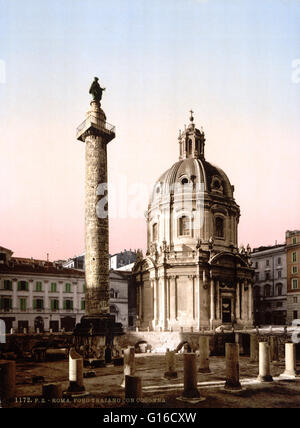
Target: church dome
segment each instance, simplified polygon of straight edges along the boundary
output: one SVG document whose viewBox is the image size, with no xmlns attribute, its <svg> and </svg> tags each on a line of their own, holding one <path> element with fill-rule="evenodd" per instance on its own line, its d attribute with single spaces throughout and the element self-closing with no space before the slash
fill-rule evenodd
<svg viewBox="0 0 300 428">
<path fill-rule="evenodd" d="M 161 175 L 154 185 L 152 193 L 150 197 L 150 204 L 155 201 L 160 197 L 167 194 L 172 194 L 177 185 L 191 184 L 196 185 L 202 184 L 204 193 L 205 192 L 216 194 L 233 199 L 233 191 L 234 189 L 225 173 L 221 168 L 217 167 L 203 159 L 191 158 L 187 158 L 177 162 L 170 168 Z"/>
<path fill-rule="evenodd" d="M 204 154 L 205 140 L 205 135 L 203 131 L 196 128 L 193 122 L 194 118 L 191 113 L 190 123 L 179 135 L 179 160 L 160 176 L 156 182 L 151 193 L 147 212 L 148 234 L 148 251 L 156 247 L 161 247 L 164 243 L 179 251 L 190 248 L 195 249 L 199 240 L 208 247 L 210 240 L 215 240 L 220 250 L 237 246 L 237 225 L 239 220 L 240 210 L 233 197 L 234 188 L 223 170 L 206 161 Z"/>
</svg>

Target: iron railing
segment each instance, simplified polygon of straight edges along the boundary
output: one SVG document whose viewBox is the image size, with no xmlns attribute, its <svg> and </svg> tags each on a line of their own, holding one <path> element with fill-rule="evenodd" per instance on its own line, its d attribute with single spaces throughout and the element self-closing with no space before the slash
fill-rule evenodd
<svg viewBox="0 0 300 428">
<path fill-rule="evenodd" d="M 110 124 L 95 117 L 96 116 L 89 115 L 77 128 L 76 132 L 77 138 L 85 131 L 91 127 L 93 127 L 103 132 L 110 134 L 115 134 L 115 126 Z"/>
</svg>

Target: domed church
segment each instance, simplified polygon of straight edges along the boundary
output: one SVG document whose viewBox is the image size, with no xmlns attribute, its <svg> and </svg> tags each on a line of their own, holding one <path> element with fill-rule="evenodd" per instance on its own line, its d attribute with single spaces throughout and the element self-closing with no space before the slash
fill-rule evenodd
<svg viewBox="0 0 300 428">
<path fill-rule="evenodd" d="M 195 331 L 204 328 L 213 328 L 221 325 L 240 328 L 253 325 L 253 301 L 252 297 L 253 277 L 253 270 L 250 265 L 250 247 L 238 249 L 238 228 L 240 209 L 234 198 L 234 189 L 225 173 L 205 159 L 205 133 L 195 127 L 193 114 L 191 110 L 190 122 L 183 132 L 179 132 L 179 160 L 160 176 L 153 187 L 146 215 L 147 221 L 147 251 L 145 259 L 140 252 L 133 270 L 137 289 L 137 324 L 142 329 L 148 329 L 156 331 L 174 331 L 193 327 Z"/>
</svg>

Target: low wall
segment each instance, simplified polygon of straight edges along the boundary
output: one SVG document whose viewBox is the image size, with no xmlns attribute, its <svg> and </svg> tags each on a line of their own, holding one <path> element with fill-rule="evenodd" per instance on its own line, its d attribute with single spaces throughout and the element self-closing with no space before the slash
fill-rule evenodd
<svg viewBox="0 0 300 428">
<path fill-rule="evenodd" d="M 211 355 L 225 355 L 225 343 L 230 342 L 235 342 L 240 344 L 240 354 L 246 356 L 250 354 L 250 332 L 244 332 L 244 331 L 232 333 L 228 332 L 220 333 L 204 332 L 157 332 L 129 331 L 119 338 L 119 343 L 120 347 L 134 346 L 137 352 L 145 352 L 148 350 L 152 352 L 165 352 L 167 348 L 179 351 L 186 345 L 187 349 L 195 352 L 199 346 L 199 339 L 200 335 L 209 336 L 209 342 Z M 6 344 L 0 344 L 0 358 L 4 354 L 8 352 L 12 353 L 11 358 L 18 359 L 22 359 L 30 354 L 33 347 L 44 342 L 58 342 L 62 346 L 69 348 L 73 345 L 74 338 L 73 333 L 61 333 L 21 334 L 10 334 L 6 335 Z M 291 340 L 291 335 L 271 333 L 259 334 L 259 341 L 268 341 L 270 336 L 278 336 L 280 357 L 284 358 L 284 343 Z M 296 346 L 297 355 L 300 359 L 300 344 Z"/>
</svg>

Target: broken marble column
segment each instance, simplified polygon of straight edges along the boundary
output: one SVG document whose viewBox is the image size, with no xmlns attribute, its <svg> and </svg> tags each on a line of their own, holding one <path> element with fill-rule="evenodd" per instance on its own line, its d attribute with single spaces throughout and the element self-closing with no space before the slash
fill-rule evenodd
<svg viewBox="0 0 300 428">
<path fill-rule="evenodd" d="M 85 388 L 83 382 L 83 359 L 80 354 L 77 353 L 74 348 L 71 348 L 69 355 L 69 385 L 68 392 L 74 393 L 79 392 L 85 391 Z"/>
<path fill-rule="evenodd" d="M 239 344 L 235 343 L 226 343 L 225 346 L 226 369 L 226 379 L 224 388 L 228 390 L 235 390 L 233 391 L 241 390 L 241 386 L 239 378 Z"/>
<path fill-rule="evenodd" d="M 15 361 L 0 360 L 0 403 L 2 399 L 4 401 L 13 399 L 15 397 L 16 387 L 16 365 Z"/>
<path fill-rule="evenodd" d="M 141 377 L 129 375 L 125 375 L 125 400 L 136 401 L 136 400 L 141 398 L 142 394 L 142 390 Z"/>
<path fill-rule="evenodd" d="M 124 351 L 124 376 L 123 380 L 121 384 L 121 387 L 125 387 L 125 378 L 128 374 L 128 376 L 133 376 L 135 372 L 135 348 L 131 346 L 128 346 Z"/>
<path fill-rule="evenodd" d="M 296 378 L 296 353 L 295 344 L 293 343 L 285 343 L 285 371 L 280 375 L 281 377 Z"/>
<path fill-rule="evenodd" d="M 270 338 L 270 361 L 279 361 L 279 352 L 278 341 L 278 337 L 272 336 Z"/>
<path fill-rule="evenodd" d="M 175 378 L 177 378 L 176 363 L 176 356 L 175 351 L 170 351 L 167 349 L 165 357 L 166 368 L 166 372 L 164 373 L 164 377 L 168 379 Z"/>
<path fill-rule="evenodd" d="M 258 381 L 263 382 L 271 382 L 274 380 L 273 379 L 270 373 L 270 351 L 269 344 L 266 342 L 259 342 L 259 370 Z"/>
<path fill-rule="evenodd" d="M 258 343 L 258 336 L 255 334 L 251 334 L 250 337 L 250 362 L 257 362 L 258 360 L 258 351 L 259 347 Z"/>
<path fill-rule="evenodd" d="M 209 345 L 209 336 L 200 336 L 199 341 L 199 367 L 198 372 L 203 373 L 209 373 L 211 372 L 209 366 L 209 352 L 210 354 Z"/>
<path fill-rule="evenodd" d="M 197 375 L 196 358 L 196 354 L 194 353 L 185 353 L 184 356 L 184 390 L 182 396 L 184 398 L 196 398 L 200 397 L 199 390 L 198 392 L 197 385 Z"/>
</svg>

